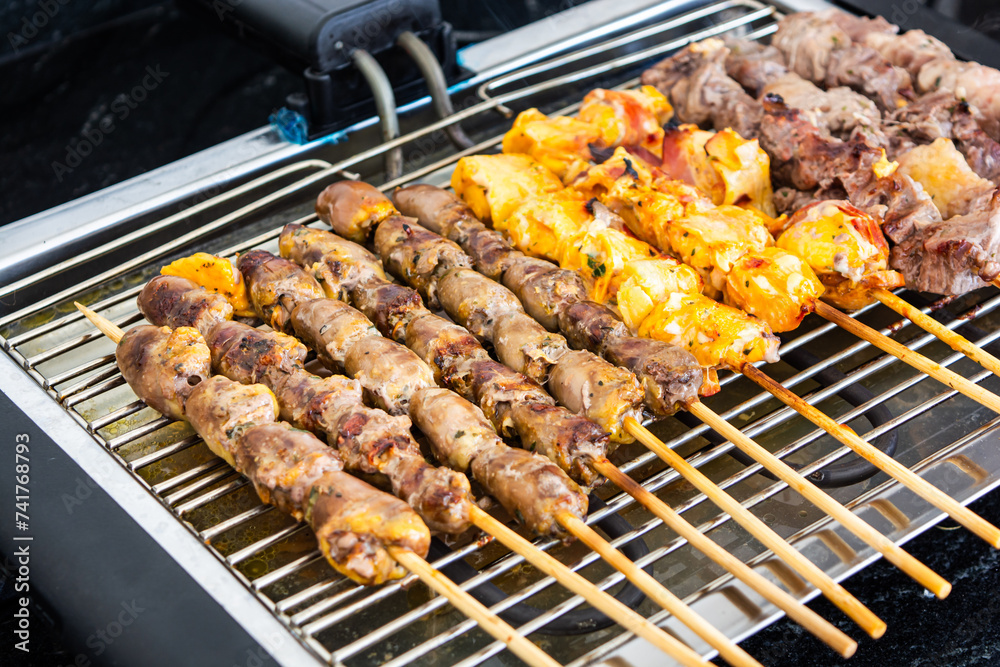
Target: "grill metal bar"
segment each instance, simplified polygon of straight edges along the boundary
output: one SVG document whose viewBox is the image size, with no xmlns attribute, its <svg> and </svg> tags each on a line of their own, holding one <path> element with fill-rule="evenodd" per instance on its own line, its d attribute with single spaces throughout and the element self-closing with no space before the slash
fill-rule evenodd
<svg viewBox="0 0 1000 667">
<path fill-rule="evenodd" d="M 142 268 L 170 252 L 258 214 L 318 186 L 349 169 L 460 122 L 510 110 L 507 103 L 532 100 L 543 93 L 622 70 L 698 39 L 745 27 L 754 39 L 773 33 L 777 10 L 752 0 L 731 0 L 704 8 L 483 84 L 483 101 L 395 140 L 366 149 L 342 161 L 308 160 L 285 167 L 159 221 L 152 226 L 34 276 L 26 284 L 44 279 L 226 204 L 254 194 L 255 201 L 213 219 L 120 266 L 28 306 L 0 320 L 0 327 L 74 298 L 87 302 L 86 295 L 104 282 Z M 397 634 L 419 629 L 423 618 L 448 604 L 439 597 L 424 603 L 341 646 L 326 644 L 321 632 L 376 607 L 415 582 L 412 576 L 376 590 L 364 589 L 333 575 L 269 597 L 263 590 L 297 577 L 323 558 L 316 549 L 255 577 L 235 574 L 323 660 L 358 662 L 364 651 Z M 108 402 L 108 393 L 124 383 L 110 355 L 84 359 L 49 375 L 38 365 L 86 353 L 85 345 L 99 337 L 96 333 L 68 335 L 83 316 L 73 311 L 5 339 L 3 347 L 113 453 L 172 422 L 160 416 L 109 439 L 96 432 L 145 408 L 141 402 L 113 401 L 104 416 L 87 421 L 76 408 L 85 401 Z M 208 505 L 249 484 L 217 458 L 191 466 L 148 488 L 172 506 L 178 517 Z M 877 352 L 874 357 L 847 370 L 844 381 L 804 394 L 810 404 L 828 400 L 843 388 L 901 367 L 896 359 Z M 401 665 L 422 658 L 467 633 L 473 624 L 463 620 L 408 644 L 386 664 Z M 437 178 L 461 156 L 493 150 L 501 137 L 491 136 L 469 149 L 427 162 L 383 187 L 387 189 L 423 178 Z M 614 52 L 644 38 L 694 24 L 701 19 L 718 19 L 677 39 L 565 73 L 565 67 Z M 870 439 L 909 423 L 956 398 L 956 392 L 948 390 L 934 394 L 862 436 Z M 207 543 L 229 531 L 243 530 L 251 521 L 270 512 L 270 505 L 243 506 L 237 514 L 222 515 L 198 533 Z M 731 526 L 730 517 L 705 504 L 706 497 L 697 493 L 670 504 L 681 514 L 701 508 L 695 524 L 704 534 Z M 233 567 L 308 529 L 303 523 L 279 528 L 222 558 Z M 160 462 L 177 461 L 202 440 L 187 434 L 123 465 L 134 472 Z M 869 403 L 844 411 L 836 419 L 847 422 L 909 391 L 924 387 L 926 376 L 916 373 L 880 391 Z M 785 380 L 786 387 L 801 386 L 824 369 L 872 352 L 866 342 L 856 342 Z M 143 319 L 134 309 L 123 315 L 120 306 L 138 294 L 140 286 L 126 288 L 91 304 L 97 310 L 116 309 L 116 320 L 126 327 Z M 505 553 L 462 586 L 467 589 L 503 577 L 524 561 L 520 556 Z M 749 436 L 766 435 L 797 417 L 792 409 L 782 406 L 742 427 Z M 914 464 L 916 470 L 930 467 L 1000 423 L 997 417 Z M 787 487 L 781 482 L 770 482 L 742 496 L 744 507 L 758 510 Z M 699 469 L 720 464 L 733 445 L 722 443 L 686 457 Z M 825 432 L 811 428 L 788 444 L 782 443 L 775 453 L 784 459 L 823 438 Z M 581 604 L 581 599 L 570 596 L 521 629 L 528 633 Z M 497 609 L 544 593 L 555 582 L 544 577 L 512 593 Z M 772 398 L 768 394 L 756 393 L 721 413 L 728 420 L 753 412 Z M 836 333 L 833 323 L 824 323 L 786 343 L 781 350 L 788 351 Z M 675 536 L 654 547 L 641 563 L 661 563 L 688 543 Z M 215 252 L 225 257 L 275 240 L 280 230 L 273 229 Z M 639 480 L 648 490 L 666 492 L 680 477 L 669 467 Z M 607 499 L 607 508 L 588 517 L 591 522 L 611 513 L 638 510 L 634 499 L 620 492 Z M 851 454 L 848 448 L 837 445 L 801 468 L 805 475 Z M 476 648 L 458 664 L 477 666 L 504 649 L 494 641 Z M 726 475 L 719 485 L 726 489 L 751 482 L 761 466 L 755 464 Z M 804 526 L 790 537 L 799 546 L 833 523 L 827 517 Z M 724 573 L 685 598 L 697 600 L 731 584 L 732 576 Z M 614 543 L 621 544 L 662 529 L 660 520 L 647 520 Z M 674 449 L 691 443 L 708 429 L 701 425 L 666 440 Z M 974 306 L 969 319 L 984 319 L 1000 305 L 1000 296 Z M 575 665 L 625 644 L 627 634 L 620 634 L 597 651 L 575 658 Z M 480 547 L 473 542 L 437 562 L 439 566 L 472 555 Z M 654 462 L 653 454 L 641 454 L 620 466 L 628 473 Z M 887 482 L 845 504 L 853 509 L 893 486 Z M 726 375 L 720 380 L 731 392 L 747 384 L 737 375 Z M 919 332 L 907 345 L 917 350 L 937 340 Z M 47 348 L 35 344 L 27 357 L 18 349 L 45 336 L 53 341 Z M 754 567 L 766 566 L 772 556 L 766 551 L 747 560 Z M 590 551 L 572 565 L 578 570 L 599 560 Z M 624 578 L 614 572 L 600 581 L 603 588 L 614 586 Z M 261 191 L 306 171 L 313 172 L 265 194 Z M 542 77 L 546 80 L 509 90 L 512 82 Z M 947 367 L 965 358 L 952 353 L 939 363 Z M 315 224 L 317 216 L 310 214 L 295 220 L 300 224 Z M 1000 339 L 1000 329 L 985 336 L 980 345 Z M 539 540 L 539 548 L 556 549 L 556 542 Z M 979 371 L 970 379 L 979 383 L 990 375 Z M 959 318 L 946 325 L 953 329 L 969 320 Z M 77 380 L 57 394 L 52 387 Z M 873 305 L 854 316 L 877 312 Z M 561 112 L 570 112 L 579 104 L 569 104 Z M 617 87 L 636 84 L 632 78 Z M 845 568 L 860 566 L 840 561 Z M 651 618 L 665 620 L 665 612 Z"/>
</svg>

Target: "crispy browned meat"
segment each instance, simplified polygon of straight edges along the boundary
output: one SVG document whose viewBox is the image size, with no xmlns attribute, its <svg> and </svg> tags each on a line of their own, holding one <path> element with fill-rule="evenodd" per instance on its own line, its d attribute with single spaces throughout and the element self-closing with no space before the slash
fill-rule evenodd
<svg viewBox="0 0 1000 667">
<path fill-rule="evenodd" d="M 325 296 L 324 292 L 317 281 L 297 264 L 262 250 L 252 250 L 239 256 L 238 269 L 244 278 L 250 300 L 258 316 L 267 324 L 276 330 L 286 333 L 292 333 L 291 313 L 298 304 Z"/>
<path fill-rule="evenodd" d="M 502 319 L 511 317 L 518 313 L 523 313 L 523 308 L 514 294 L 502 285 L 470 269 L 457 269 L 448 273 L 441 281 L 439 290 L 442 308 L 460 324 L 482 341 L 493 341 L 495 337 L 495 327 Z"/>
<path fill-rule="evenodd" d="M 350 291 L 360 284 L 374 280 L 384 281 L 386 277 L 378 258 L 363 247 L 321 230 L 316 230 L 296 224 L 288 224 L 283 228 L 279 242 L 281 256 L 290 259 L 310 271 L 321 284 L 330 298 L 346 298 Z"/>
<path fill-rule="evenodd" d="M 364 243 L 375 226 L 395 211 L 388 199 L 381 193 L 367 184 L 354 181 L 340 181 L 329 186 L 318 196 L 316 207 L 316 212 L 320 219 L 331 226 L 337 234 L 349 240 L 359 243 Z"/>
<path fill-rule="evenodd" d="M 371 322 L 360 312 L 338 300 L 325 298 L 310 301 L 299 305 L 292 313 L 292 322 L 296 335 L 315 351 L 320 361 L 328 368 L 335 371 L 342 370 L 349 351 L 360 342 L 381 335 Z"/>
<path fill-rule="evenodd" d="M 416 291 L 408 287 L 387 282 L 380 284 L 373 282 L 360 286 L 352 292 L 351 297 L 355 307 L 374 323 L 382 334 L 398 342 L 405 342 L 410 321 L 427 311 L 420 296 Z"/>
<path fill-rule="evenodd" d="M 239 322 L 229 321 L 218 325 L 207 335 L 206 340 L 212 353 L 213 367 L 222 374 L 241 383 L 249 384 L 260 382 L 272 386 L 279 384 L 283 378 L 304 364 L 308 351 L 296 338 L 277 332 L 265 332 Z"/>
<path fill-rule="evenodd" d="M 429 533 L 416 514 L 404 503 L 337 469 L 331 462 L 331 450 L 309 433 L 293 429 L 286 423 L 252 426 L 242 436 L 236 451 L 237 467 L 252 480 L 261 498 L 300 519 L 308 521 L 315 533 L 325 557 L 343 573 L 361 583 L 378 584 L 406 574 L 387 553 L 386 545 L 405 548 L 424 556 L 429 548 Z"/>
<path fill-rule="evenodd" d="M 244 431 L 252 426 L 273 423 L 279 416 L 274 394 L 261 384 L 244 385 L 219 375 L 205 379 L 187 400 L 186 418 L 205 442 L 211 451 L 231 465 L 237 467 L 235 459 L 239 441 Z M 341 458 L 334 456 L 328 464 L 338 471 L 344 467 Z"/>
<path fill-rule="evenodd" d="M 192 281 L 182 277 L 161 275 L 153 278 L 144 286 L 137 300 L 139 310 L 150 323 L 159 326 L 169 325 L 175 328 L 183 326 L 194 327 L 204 336 L 218 323 L 231 319 L 233 315 L 233 308 L 223 295 L 209 292 Z"/>
<path fill-rule="evenodd" d="M 503 284 L 519 298 L 526 312 L 549 330 L 556 331 L 560 329 L 560 314 L 574 304 L 589 299 L 588 291 L 583 279 L 579 272 L 563 269 L 548 261 L 523 255 L 515 260 L 503 275 Z"/>
<path fill-rule="evenodd" d="M 547 383 L 552 368 L 568 350 L 565 339 L 561 335 L 550 332 L 522 312 L 503 318 L 496 324 L 493 342 L 498 358 L 504 363 L 542 385 Z"/>
<path fill-rule="evenodd" d="M 587 514 L 587 498 L 575 483 L 557 466 L 544 456 L 521 449 L 512 449 L 502 442 L 480 409 L 446 389 L 427 389 L 420 392 L 415 400 L 412 413 L 416 423 L 435 444 L 435 455 L 450 466 L 460 470 L 470 470 L 476 479 L 507 511 L 516 516 L 538 534 L 565 539 L 569 536 L 556 518 L 559 511 L 568 511 L 581 518 Z"/>
<path fill-rule="evenodd" d="M 121 339 L 116 350 L 117 365 L 126 381 L 149 406 L 166 416 L 175 419 L 184 419 L 184 406 L 187 399 L 196 386 L 211 375 L 211 355 L 202 337 L 196 329 L 186 326 L 173 330 L 166 327 L 144 325 L 131 328 Z"/>
<path fill-rule="evenodd" d="M 608 434 L 592 421 L 574 413 L 561 406 L 551 405 L 541 402 L 522 401 L 512 404 L 511 411 L 523 448 L 542 454 L 557 464 L 576 482 L 586 487 L 601 483 L 602 479 L 593 466 L 593 462 L 605 459 L 609 440 Z"/>
<path fill-rule="evenodd" d="M 436 311 L 439 307 L 437 291 L 439 278 L 452 268 L 471 266 L 471 262 L 459 246 L 434 234 L 421 226 L 415 220 L 398 216 L 390 216 L 378 225 L 374 238 L 375 247 L 381 256 L 384 266 L 389 273 L 398 276 L 405 274 L 409 285 L 417 290 L 426 302 L 428 308 Z"/>
<path fill-rule="evenodd" d="M 452 387 L 459 394 L 467 398 L 472 396 L 472 378 L 469 364 L 478 360 L 489 360 L 489 355 L 474 336 L 461 327 L 441 317 L 426 311 L 420 315 L 412 319 L 406 329 L 405 344 L 419 356 L 434 372 L 436 382 Z M 498 424 L 497 429 L 509 435 L 509 428 L 503 429 Z"/>
</svg>

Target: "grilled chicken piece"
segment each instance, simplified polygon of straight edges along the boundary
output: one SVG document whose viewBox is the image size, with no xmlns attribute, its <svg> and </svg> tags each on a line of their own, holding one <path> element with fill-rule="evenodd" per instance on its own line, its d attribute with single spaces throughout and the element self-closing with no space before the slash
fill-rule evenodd
<svg viewBox="0 0 1000 667">
<path fill-rule="evenodd" d="M 404 415 L 409 413 L 409 407 L 415 393 L 421 389 L 434 386 L 434 377 L 429 367 L 409 349 L 382 336 L 364 315 L 342 302 L 330 299 L 320 299 L 299 306 L 293 314 L 296 333 L 311 348 L 318 351 L 321 361 L 334 371 L 343 371 L 361 383 L 368 398 L 391 415 Z M 346 340 L 342 339 L 342 332 L 351 330 L 365 333 Z M 341 360 L 333 364 L 334 358 Z"/>
<path fill-rule="evenodd" d="M 569 536 L 556 518 L 564 510 L 582 518 L 587 513 L 587 498 L 577 485 L 556 465 L 541 455 L 506 446 L 487 421 L 482 410 L 448 390 L 433 388 L 420 391 L 414 403 L 412 412 L 415 422 L 434 444 L 435 456 L 457 470 L 471 471 L 476 480 L 509 512 L 517 517 L 537 534 L 565 539 Z"/>
<path fill-rule="evenodd" d="M 636 90 L 620 90 L 594 89 L 585 96 L 579 112 L 579 120 L 599 128 L 602 142 L 605 147 L 630 146 L 647 150 L 658 156 L 662 145 L 663 127 L 673 115 L 673 109 L 662 93 L 652 86 L 643 86 Z"/>
<path fill-rule="evenodd" d="M 374 337 L 382 337 L 377 329 L 363 314 L 340 301 L 333 299 L 317 299 L 299 305 L 292 313 L 292 324 L 297 336 L 304 340 L 308 347 L 315 351 L 319 359 L 326 367 L 336 371 L 343 369 L 347 356 L 351 349 L 360 343 Z"/>
<path fill-rule="evenodd" d="M 192 392 L 187 402 L 186 417 L 211 451 L 232 466 L 237 467 L 235 457 L 239 442 L 246 429 L 256 426 L 275 422 L 279 415 L 278 403 L 273 393 L 266 386 L 259 384 L 244 385 L 219 375 L 205 378 L 198 386 L 197 392 Z M 338 456 L 330 457 L 327 462 L 331 470 L 342 470 L 343 464 Z"/>
<path fill-rule="evenodd" d="M 197 329 L 205 337 L 217 324 L 231 319 L 233 315 L 233 308 L 225 296 L 208 291 L 186 278 L 164 275 L 153 278 L 144 286 L 137 299 L 138 308 L 147 321 L 157 326 L 166 326 L 169 321 L 173 328 L 185 326 Z"/>
<path fill-rule="evenodd" d="M 550 170 L 564 182 L 570 181 L 594 159 L 590 151 L 590 145 L 603 143 L 602 127 L 579 119 L 562 116 L 549 117 L 533 107 L 519 114 L 511 128 L 503 137 L 502 146 L 504 154 L 526 154 Z M 618 128 L 608 128 L 613 132 Z M 662 131 L 657 125 L 657 130 Z"/>
<path fill-rule="evenodd" d="M 241 437 L 236 452 L 237 468 L 251 479 L 260 498 L 301 520 L 307 520 L 315 533 L 324 556 L 339 571 L 355 581 L 364 584 L 378 584 L 404 576 L 407 572 L 395 563 L 387 551 L 386 546 L 404 548 L 423 556 L 428 552 L 430 536 L 417 514 L 403 502 L 370 486 L 364 482 L 336 469 L 331 450 L 309 433 L 293 429 L 286 423 L 252 426 Z"/>
<path fill-rule="evenodd" d="M 493 343 L 499 359 L 504 363 L 542 385 L 547 383 L 552 368 L 568 349 L 565 339 L 561 335 L 550 332 L 522 311 L 501 319 L 494 328 L 495 336 Z"/>
<path fill-rule="evenodd" d="M 463 157 L 457 163 L 451 179 L 452 188 L 471 208 L 477 218 L 484 222 L 491 222 L 495 229 L 502 231 L 507 228 L 507 218 L 518 201 L 534 195 L 557 192 L 563 188 L 562 182 L 556 175 L 527 155 L 513 154 L 498 155 L 480 155 Z"/>
<path fill-rule="evenodd" d="M 315 278 L 320 282 L 329 298 L 345 298 L 358 285 L 372 280 L 385 281 L 386 277 L 380 262 L 371 252 L 361 246 L 321 230 L 317 230 L 295 224 L 287 224 L 280 235 L 279 246 L 281 256 L 290 259 L 306 269 L 312 271 Z"/>
<path fill-rule="evenodd" d="M 659 300 L 672 293 L 695 294 L 703 293 L 704 284 L 700 276 L 694 269 L 668 256 L 658 258 L 636 260 L 628 263 L 622 273 L 623 280 L 617 294 L 617 306 L 625 323 L 632 328 L 637 328 Z"/>
<path fill-rule="evenodd" d="M 586 285 L 578 272 L 562 269 L 548 261 L 524 256 L 507 245 L 508 250 L 513 254 L 519 256 L 503 274 L 503 284 L 517 296 L 527 313 L 540 324 L 550 331 L 558 331 L 560 313 L 574 303 L 587 300 L 588 296 Z"/>
<path fill-rule="evenodd" d="M 503 319 L 524 312 L 520 302 L 512 292 L 502 285 L 470 269 L 457 269 L 446 274 L 441 281 L 440 290 L 442 306 L 455 320 L 481 341 L 491 342 L 496 338 L 496 328 Z"/>
<path fill-rule="evenodd" d="M 419 356 L 433 370 L 436 383 L 448 385 L 463 397 L 469 398 L 473 394 L 470 364 L 476 361 L 489 360 L 489 355 L 476 338 L 463 328 L 426 310 L 422 314 L 412 319 L 406 329 L 405 336 L 405 344 Z M 509 437 L 513 430 L 512 424 L 500 424 L 494 421 L 497 430 Z"/>
<path fill-rule="evenodd" d="M 572 191 L 559 192 L 526 197 L 512 208 L 506 222 L 506 231 L 517 247 L 528 254 L 558 261 L 567 247 L 565 239 L 588 225 L 593 218 L 585 198 Z"/>
<path fill-rule="evenodd" d="M 918 182 L 929 195 L 945 220 L 958 215 L 966 215 L 982 209 L 987 205 L 997 187 L 995 183 L 979 176 L 972 170 L 950 139 L 940 138 L 928 145 L 918 146 L 898 157 L 900 172 Z"/>
<path fill-rule="evenodd" d="M 165 416 L 179 420 L 185 419 L 184 405 L 194 388 L 211 375 L 211 355 L 202 337 L 196 329 L 185 325 L 176 329 L 144 325 L 132 328 L 121 339 L 116 350 L 117 365 L 129 386 L 151 407 Z"/>
<path fill-rule="evenodd" d="M 336 233 L 349 240 L 358 243 L 364 243 L 368 238 L 372 229 L 385 218 L 396 213 L 390 201 L 377 190 L 366 184 L 345 180 L 329 185 L 317 199 L 316 210 L 318 217 L 333 228 Z"/>
<path fill-rule="evenodd" d="M 809 265 L 797 256 L 779 248 L 769 247 L 759 251 L 746 254 L 735 263 L 726 280 L 725 290 L 726 302 L 763 320 L 775 332 L 791 331 L 798 327 L 804 317 L 815 310 L 815 302 L 824 293 L 824 287 Z"/>
<path fill-rule="evenodd" d="M 437 286 L 439 278 L 452 268 L 472 266 L 470 260 L 458 245 L 431 232 L 417 224 L 416 220 L 397 216 L 389 216 L 379 224 L 375 233 L 375 246 L 382 258 L 384 267 L 393 275 L 407 274 L 407 283 L 419 292 L 431 310 L 439 309 Z"/>
<path fill-rule="evenodd" d="M 868 290 L 878 288 L 893 289 L 902 285 L 902 275 L 888 269 L 889 247 L 875 219 L 846 202 L 833 200 L 814 203 L 798 211 L 789 219 L 785 229 L 778 238 L 776 246 L 805 260 L 828 289 L 822 298 L 836 306 L 849 309 L 857 309 L 874 302 Z"/>
<path fill-rule="evenodd" d="M 276 386 L 291 372 L 302 367 L 309 351 L 295 338 L 279 332 L 265 332 L 239 322 L 229 321 L 216 326 L 206 339 L 212 354 L 212 366 L 219 372 L 227 377 L 245 384 L 261 382 L 269 386 Z"/>
<path fill-rule="evenodd" d="M 353 303 L 367 318 L 373 322 L 382 334 L 398 342 L 405 342 L 407 335 L 407 329 L 412 319 L 418 317 L 427 311 L 419 294 L 409 287 L 386 282 L 382 284 L 373 283 L 359 287 L 352 294 Z"/>
<path fill-rule="evenodd" d="M 744 364 L 760 361 L 776 362 L 778 358 L 777 349 L 780 342 L 763 322 L 742 312 L 726 306 L 701 295 L 675 293 L 656 305 L 639 326 L 639 334 L 667 342 L 691 351 L 702 366 L 713 367 L 723 366 L 738 369 Z"/>
<path fill-rule="evenodd" d="M 299 303 L 324 297 L 325 293 L 315 278 L 305 272 L 295 263 L 262 250 L 252 250 L 240 256 L 238 266 L 247 286 L 250 300 L 257 314 L 263 321 L 274 329 L 286 333 L 292 333 L 291 313 Z"/>
</svg>

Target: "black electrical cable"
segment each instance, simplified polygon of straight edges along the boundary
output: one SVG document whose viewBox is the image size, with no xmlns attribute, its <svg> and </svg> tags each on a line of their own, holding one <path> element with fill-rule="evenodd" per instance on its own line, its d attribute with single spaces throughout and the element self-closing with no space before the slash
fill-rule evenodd
<svg viewBox="0 0 1000 667">
<path fill-rule="evenodd" d="M 835 488 L 853 485 L 866 480 L 878 473 L 880 469 L 855 454 L 852 459 L 835 463 L 809 474 L 808 479 L 817 486 L 823 488 Z M 782 354 L 782 360 L 799 370 L 805 370 L 821 362 L 820 358 L 800 347 Z M 875 398 L 874 394 L 862 385 L 856 383 L 838 390 L 837 395 L 851 405 L 857 407 Z M 867 410 L 864 415 L 874 429 L 892 419 L 893 415 L 883 403 Z M 890 456 L 895 454 L 899 437 L 894 429 L 874 439 L 871 444 Z M 826 388 L 848 377 L 831 365 L 811 378 Z M 753 465 L 756 461 L 736 448 L 728 453 L 744 465 Z M 693 428 L 702 422 L 688 413 L 679 413 L 675 416 L 686 425 Z M 714 431 L 710 430 L 703 435 L 713 447 L 723 443 L 727 440 Z M 762 469 L 758 473 L 770 479 L 778 479 L 771 473 Z M 792 463 L 788 464 L 798 471 L 802 466 Z"/>
<path fill-rule="evenodd" d="M 592 632 L 613 625 L 614 621 L 601 612 L 588 606 L 583 606 L 572 610 L 553 620 L 537 631 L 544 634 L 555 635 L 574 635 Z M 520 601 L 499 614 L 503 619 L 515 627 L 525 624 L 547 611 Z M 614 513 L 610 513 L 595 524 L 613 540 L 635 529 L 625 519 Z M 505 600 L 509 595 L 491 582 L 486 582 L 470 590 L 471 595 L 488 607 Z M 463 560 L 459 559 L 441 568 L 442 572 L 455 582 L 459 584 L 479 574 L 477 570 Z M 646 596 L 631 583 L 626 582 L 614 597 L 629 609 L 636 609 Z M 620 549 L 628 558 L 634 561 L 648 554 L 650 550 L 642 539 L 634 539 Z M 431 541 L 428 560 L 432 561 L 447 555 L 451 550 L 436 538 Z M 589 495 L 589 508 L 591 512 L 604 508 L 606 504 L 594 494 Z M 652 566 L 646 566 L 645 571 L 652 575 Z"/>
</svg>

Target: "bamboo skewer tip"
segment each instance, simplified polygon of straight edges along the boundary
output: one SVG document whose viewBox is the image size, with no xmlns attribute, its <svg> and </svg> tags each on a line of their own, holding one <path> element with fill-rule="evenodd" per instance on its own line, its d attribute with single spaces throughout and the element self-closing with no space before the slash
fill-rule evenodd
<svg viewBox="0 0 1000 667">
<path fill-rule="evenodd" d="M 75 307 L 83 313 L 88 320 L 92 323 L 107 337 L 117 344 L 121 340 L 124 335 L 123 330 L 106 318 L 78 302 L 74 301 Z"/>
</svg>

